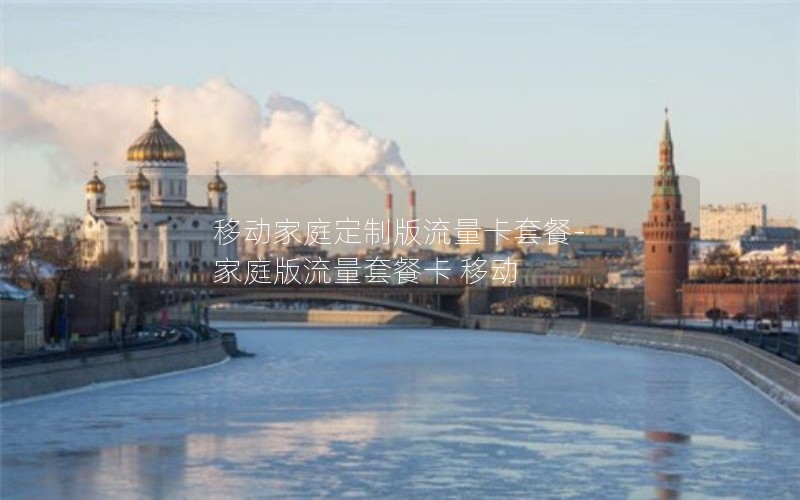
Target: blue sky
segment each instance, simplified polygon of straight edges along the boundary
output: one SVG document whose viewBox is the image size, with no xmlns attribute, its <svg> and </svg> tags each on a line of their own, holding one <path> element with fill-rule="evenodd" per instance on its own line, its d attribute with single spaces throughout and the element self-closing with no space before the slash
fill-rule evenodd
<svg viewBox="0 0 800 500">
<path fill-rule="evenodd" d="M 416 174 L 609 174 L 650 175 L 655 171 L 663 108 L 669 104 L 679 174 L 699 178 L 702 202 L 766 201 L 771 215 L 800 217 L 800 176 L 797 164 L 798 111 L 798 7 L 796 3 L 512 3 L 496 5 L 470 3 L 298 4 L 257 2 L 236 4 L 203 3 L 84 5 L 4 3 L 2 64 L 63 83 L 81 85 L 108 82 L 132 84 L 195 86 L 213 77 L 223 77 L 264 102 L 275 91 L 313 103 L 323 99 L 344 109 L 350 117 L 379 136 L 396 140 L 411 171 Z M 21 198 L 65 213 L 82 209 L 82 178 L 55 173 L 47 164 L 47 148 L 5 144 L 3 199 Z"/>
</svg>

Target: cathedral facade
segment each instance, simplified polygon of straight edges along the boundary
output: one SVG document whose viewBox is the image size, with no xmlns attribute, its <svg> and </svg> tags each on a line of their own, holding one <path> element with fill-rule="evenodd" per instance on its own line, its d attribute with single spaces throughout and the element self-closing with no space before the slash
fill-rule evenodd
<svg viewBox="0 0 800 500">
<path fill-rule="evenodd" d="M 203 281 L 213 274 L 216 260 L 237 259 L 236 245 L 219 245 L 215 238 L 220 221 L 228 219 L 227 185 L 217 172 L 207 185 L 205 204 L 195 205 L 187 200 L 188 170 L 185 150 L 161 125 L 156 107 L 152 124 L 127 150 L 130 176 L 127 181 L 127 193 L 124 199 L 109 203 L 106 197 L 106 185 L 95 172 L 85 187 L 85 212 L 82 225 L 82 235 L 86 245 L 83 254 L 84 264 L 89 267 L 99 265 L 109 256 L 115 256 L 126 264 L 128 277 L 135 279 L 166 281 Z"/>
</svg>

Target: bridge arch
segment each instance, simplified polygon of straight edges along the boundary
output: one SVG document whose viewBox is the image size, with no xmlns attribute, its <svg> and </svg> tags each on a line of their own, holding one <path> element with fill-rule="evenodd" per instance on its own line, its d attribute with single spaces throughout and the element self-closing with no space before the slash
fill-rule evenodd
<svg viewBox="0 0 800 500">
<path fill-rule="evenodd" d="M 518 299 L 538 297 L 546 297 L 571 304 L 577 309 L 579 315 L 585 317 L 589 308 L 589 295 L 585 289 L 569 288 L 563 288 L 557 289 L 541 287 L 501 287 L 493 289 L 489 299 L 492 304 Z M 591 313 L 593 317 L 606 317 L 610 318 L 620 314 L 630 308 L 628 304 L 630 302 L 629 293 L 624 294 L 624 298 L 617 290 L 593 289 L 591 295 Z"/>
<path fill-rule="evenodd" d="M 409 303 L 396 300 L 378 298 L 354 294 L 328 293 L 308 293 L 300 291 L 282 292 L 279 296 L 268 292 L 256 292 L 238 295 L 238 294 L 215 296 L 204 301 L 208 304 L 227 302 L 243 302 L 265 300 L 285 301 L 290 300 L 303 300 L 336 303 L 334 302 L 357 304 L 378 307 L 389 310 L 403 312 L 430 319 L 436 323 L 445 324 L 460 324 L 460 317 L 455 315 Z"/>
<path fill-rule="evenodd" d="M 228 302 L 239 303 L 258 301 L 285 301 L 300 300 L 357 304 L 378 307 L 388 310 L 407 313 L 432 320 L 436 325 L 457 326 L 462 322 L 460 316 L 455 314 L 417 304 L 399 297 L 390 297 L 374 296 L 364 293 L 349 293 L 345 290 L 335 290 L 327 291 L 316 289 L 293 289 L 267 288 L 259 290 L 249 289 L 232 289 L 218 288 L 212 290 L 208 297 L 193 296 L 190 289 L 186 289 L 182 292 L 172 296 L 171 301 L 158 300 L 152 297 L 155 290 L 151 290 L 150 311 L 159 310 L 166 306 L 171 307 L 180 304 L 184 305 L 193 302 L 202 307 L 218 303 Z"/>
</svg>

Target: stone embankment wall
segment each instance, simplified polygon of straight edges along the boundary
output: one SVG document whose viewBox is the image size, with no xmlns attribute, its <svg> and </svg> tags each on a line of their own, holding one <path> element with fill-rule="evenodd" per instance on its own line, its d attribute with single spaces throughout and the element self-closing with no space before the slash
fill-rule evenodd
<svg viewBox="0 0 800 500">
<path fill-rule="evenodd" d="M 224 349 L 220 338 L 214 338 L 203 342 L 105 354 L 52 362 L 45 362 L 0 369 L 0 401 L 8 401 L 26 398 L 78 388 L 98 383 L 139 378 L 204 366 L 223 361 L 228 356 Z"/>
<path fill-rule="evenodd" d="M 578 320 L 559 318 L 553 321 L 539 318 L 518 318 L 498 316 L 470 316 L 466 325 L 472 328 L 560 335 L 592 340 L 667 350 L 706 357 L 720 362 L 800 417 L 800 365 L 796 364 L 735 339 L 716 334 L 709 333 L 604 323 L 589 323 Z"/>
</svg>

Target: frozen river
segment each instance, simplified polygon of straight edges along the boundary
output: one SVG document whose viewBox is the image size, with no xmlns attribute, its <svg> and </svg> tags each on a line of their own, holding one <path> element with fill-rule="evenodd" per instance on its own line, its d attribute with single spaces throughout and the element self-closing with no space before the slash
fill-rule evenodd
<svg viewBox="0 0 800 500">
<path fill-rule="evenodd" d="M 800 423 L 723 367 L 708 360 L 669 353 L 554 337 L 446 329 L 327 329 L 276 328 L 239 330 L 239 344 L 258 357 L 238 359 L 206 369 L 6 406 L 2 410 L 2 498 L 243 498 L 329 496 L 400 497 L 514 497 L 649 498 L 679 492 L 685 497 L 797 498 L 800 491 Z"/>
</svg>

